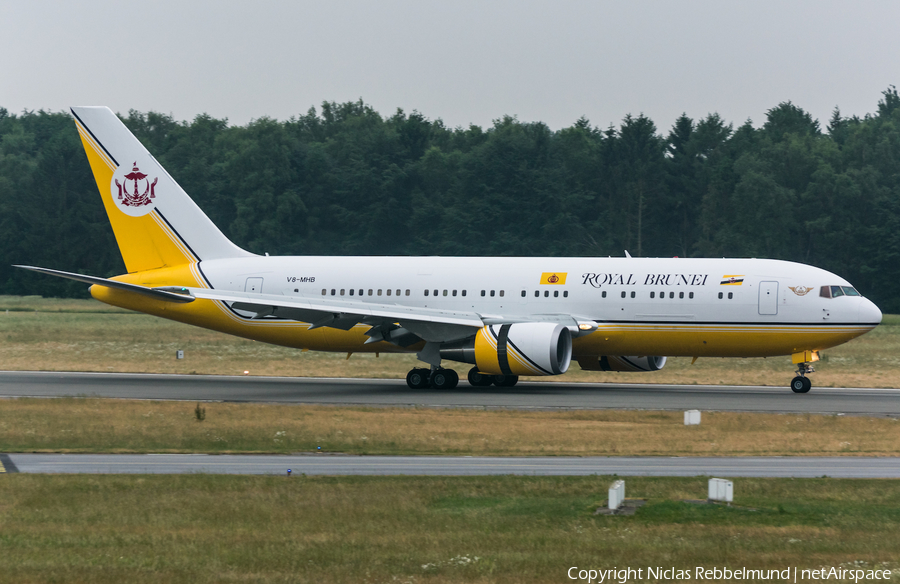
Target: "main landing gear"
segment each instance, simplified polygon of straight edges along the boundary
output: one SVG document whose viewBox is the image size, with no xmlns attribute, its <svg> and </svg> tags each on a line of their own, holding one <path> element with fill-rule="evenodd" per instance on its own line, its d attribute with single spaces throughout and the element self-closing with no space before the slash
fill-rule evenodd
<svg viewBox="0 0 900 584">
<path fill-rule="evenodd" d="M 794 393 L 806 393 L 810 391 L 811 387 L 811 381 L 806 375 L 815 371 L 815 370 L 809 363 L 801 362 L 798 366 L 797 376 L 791 381 L 790 387 Z"/>
<path fill-rule="evenodd" d="M 498 387 L 510 387 L 515 386 L 519 379 L 517 375 L 489 375 L 483 374 L 478 371 L 477 367 L 473 367 L 469 372 L 467 377 L 470 384 L 474 387 L 486 387 L 492 384 Z"/>
<path fill-rule="evenodd" d="M 423 389 L 430 388 L 442 390 L 456 388 L 460 379 L 458 375 L 453 369 L 435 368 L 431 369 L 421 368 L 415 368 L 408 373 L 406 379 L 408 386 L 412 389 Z M 472 368 L 468 374 L 468 381 L 474 387 L 487 387 L 493 384 L 498 387 L 513 387 L 518 381 L 518 375 L 487 375 L 479 373 L 477 368 Z"/>
<path fill-rule="evenodd" d="M 415 368 L 410 371 L 407 376 L 407 383 L 410 388 L 415 389 L 424 389 L 430 387 L 436 389 L 453 389 L 458 385 L 459 377 L 457 373 L 451 369 L 436 368 L 432 370 L 421 368 Z"/>
</svg>

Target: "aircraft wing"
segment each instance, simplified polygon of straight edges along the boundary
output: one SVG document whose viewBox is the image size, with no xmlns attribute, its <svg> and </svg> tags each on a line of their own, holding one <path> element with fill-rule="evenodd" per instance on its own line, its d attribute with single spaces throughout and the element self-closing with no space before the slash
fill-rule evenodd
<svg viewBox="0 0 900 584">
<path fill-rule="evenodd" d="M 310 323 L 312 328 L 327 327 L 349 330 L 357 324 L 365 324 L 373 327 L 368 333 L 373 340 L 404 341 L 398 337 L 407 331 L 418 337 L 408 344 L 420 339 L 428 341 L 444 341 L 464 338 L 473 334 L 485 324 L 478 313 L 388 304 L 379 304 L 360 301 L 299 298 L 276 295 L 225 291 L 195 288 L 187 288 L 195 298 L 227 302 L 233 309 L 254 313 L 254 318 L 279 317 Z"/>
<path fill-rule="evenodd" d="M 348 330 L 359 324 L 368 325 L 369 342 L 386 341 L 406 347 L 422 340 L 428 342 L 446 342 L 469 337 L 486 325 L 507 324 L 522 322 L 556 322 L 570 327 L 575 334 L 596 330 L 596 325 L 588 318 L 564 314 L 529 315 L 525 316 L 483 314 L 432 308 L 365 302 L 357 300 L 335 300 L 328 298 L 306 298 L 190 287 L 149 287 L 92 276 L 29 266 L 14 266 L 24 269 L 92 284 L 137 293 L 154 299 L 178 303 L 187 303 L 202 299 L 224 302 L 234 309 L 251 314 L 253 319 L 282 318 L 310 323 L 313 328 L 326 327 Z"/>
</svg>

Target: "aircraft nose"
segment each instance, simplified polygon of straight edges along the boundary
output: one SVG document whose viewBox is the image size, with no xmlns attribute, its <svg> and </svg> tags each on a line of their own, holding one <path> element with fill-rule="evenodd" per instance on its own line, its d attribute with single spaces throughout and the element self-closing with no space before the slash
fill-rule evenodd
<svg viewBox="0 0 900 584">
<path fill-rule="evenodd" d="M 882 319 L 882 313 L 875 304 L 866 298 L 862 298 L 859 306 L 858 321 L 865 324 L 880 324 Z"/>
</svg>

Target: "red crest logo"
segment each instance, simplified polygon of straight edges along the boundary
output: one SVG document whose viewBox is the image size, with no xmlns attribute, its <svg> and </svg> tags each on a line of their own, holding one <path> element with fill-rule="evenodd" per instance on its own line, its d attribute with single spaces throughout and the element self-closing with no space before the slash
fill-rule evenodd
<svg viewBox="0 0 900 584">
<path fill-rule="evenodd" d="M 124 184 L 115 179 L 115 183 L 118 188 L 118 199 L 120 204 L 127 207 L 138 207 L 149 205 L 155 197 L 155 187 L 159 178 L 154 178 L 151 184 L 147 174 L 141 173 L 135 161 L 132 171 L 124 176 Z"/>
<path fill-rule="evenodd" d="M 559 277 L 555 274 L 554 274 L 549 277 L 548 278 L 548 282 L 552 284 L 554 284 L 558 282 L 559 281 Z"/>
</svg>

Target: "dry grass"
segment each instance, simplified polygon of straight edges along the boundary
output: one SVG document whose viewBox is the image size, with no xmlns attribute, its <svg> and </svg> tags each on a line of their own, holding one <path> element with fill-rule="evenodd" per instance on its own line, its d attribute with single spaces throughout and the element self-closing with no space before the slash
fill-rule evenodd
<svg viewBox="0 0 900 584">
<path fill-rule="evenodd" d="M 355 354 L 347 361 L 346 354 L 303 352 L 242 339 L 145 315 L 119 310 L 92 300 L 63 300 L 0 296 L 0 369 L 19 370 L 183 373 L 235 375 L 249 370 L 251 375 L 280 376 L 404 378 L 410 368 L 421 365 L 413 355 Z M 701 359 L 691 366 L 689 358 L 672 358 L 662 371 L 651 373 L 612 373 L 580 371 L 576 364 L 564 376 L 543 378 L 547 381 L 578 381 L 628 383 L 718 384 L 785 386 L 795 368 L 788 357 L 763 359 Z M 818 387 L 898 387 L 900 378 L 900 316 L 888 315 L 877 329 L 849 343 L 824 352 L 813 380 Z M 175 360 L 175 351 L 185 350 L 185 360 Z M 469 365 L 453 364 L 459 372 L 466 372 Z"/>
<path fill-rule="evenodd" d="M 604 498 L 611 477 L 249 477 L 198 475 L 162 476 L 65 476 L 9 475 L 0 480 L 0 547 L 3 559 L 1 582 L 170 582 L 208 582 L 531 583 L 566 582 L 569 566 L 592 568 L 666 566 L 694 571 L 696 566 L 765 569 L 863 566 L 892 569 L 900 576 L 900 481 L 844 480 L 738 479 L 734 503 L 757 510 L 683 504 L 679 499 L 703 497 L 707 485 L 704 478 L 627 478 L 630 496 L 649 498 L 634 517 L 593 516 L 592 512 Z"/>
<path fill-rule="evenodd" d="M 900 449 L 900 422 L 895 419 L 813 415 L 726 413 L 704 412 L 701 426 L 683 426 L 683 413 L 622 411 L 539 412 L 417 409 L 409 408 L 341 408 L 322 406 L 205 403 L 206 420 L 196 421 L 193 402 L 160 402 L 81 398 L 43 399 L 24 398 L 0 401 L 0 452 L 254 452 L 283 453 L 315 451 L 320 445 L 323 451 L 366 454 L 543 455 L 590 455 L 725 456 L 776 455 L 828 456 L 839 455 L 896 456 Z"/>
</svg>

